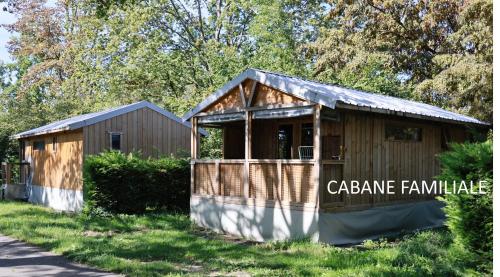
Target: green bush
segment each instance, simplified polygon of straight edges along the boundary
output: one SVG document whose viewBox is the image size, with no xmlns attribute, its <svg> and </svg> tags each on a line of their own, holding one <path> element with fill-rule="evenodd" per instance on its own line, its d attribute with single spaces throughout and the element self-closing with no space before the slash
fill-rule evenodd
<svg viewBox="0 0 500 277">
<path fill-rule="evenodd" d="M 493 204 L 492 200 L 493 180 L 493 142 L 491 140 L 481 143 L 452 144 L 451 151 L 443 153 L 440 157 L 440 161 L 442 166 L 442 170 L 439 180 L 451 182 L 464 180 L 476 182 L 476 191 L 478 186 L 478 180 L 488 181 L 485 187 L 486 195 L 459 194 L 449 194 L 439 198 L 446 203 L 445 212 L 447 216 L 447 224 L 458 243 L 462 244 L 465 248 L 475 254 L 482 270 L 491 271 L 493 238 Z"/>
<path fill-rule="evenodd" d="M 84 164 L 84 182 L 86 209 L 88 210 L 127 214 L 142 213 L 149 209 L 187 210 L 189 206 L 190 180 L 190 168 L 188 159 L 163 158 L 159 159 L 141 159 L 137 153 L 127 155 L 115 151 L 112 151 L 86 157 Z"/>
</svg>

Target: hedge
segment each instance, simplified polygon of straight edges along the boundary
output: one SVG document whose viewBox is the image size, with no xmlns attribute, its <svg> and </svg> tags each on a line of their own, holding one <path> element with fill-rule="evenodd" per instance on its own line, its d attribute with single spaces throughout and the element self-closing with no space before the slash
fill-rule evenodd
<svg viewBox="0 0 500 277">
<path fill-rule="evenodd" d="M 449 194 L 439 198 L 446 203 L 445 210 L 447 217 L 447 225 L 454 236 L 456 241 L 462 245 L 468 250 L 476 254 L 480 270 L 491 271 L 492 263 L 493 229 L 493 203 L 492 199 L 493 183 L 493 142 L 491 140 L 481 143 L 452 144 L 451 151 L 441 154 L 440 159 L 442 170 L 439 179 L 448 182 L 465 180 L 476 182 L 476 191 L 479 180 L 487 181 L 485 188 L 487 194 L 483 195 L 461 194 Z"/>
<path fill-rule="evenodd" d="M 142 213 L 148 210 L 164 209 L 185 211 L 189 209 L 190 177 L 190 168 L 188 159 L 165 158 L 157 159 L 142 159 L 137 153 L 125 154 L 115 151 L 110 151 L 96 155 L 86 157 L 84 164 L 84 182 L 86 210 L 92 210 L 98 208 L 107 212 L 131 214 Z"/>
</svg>

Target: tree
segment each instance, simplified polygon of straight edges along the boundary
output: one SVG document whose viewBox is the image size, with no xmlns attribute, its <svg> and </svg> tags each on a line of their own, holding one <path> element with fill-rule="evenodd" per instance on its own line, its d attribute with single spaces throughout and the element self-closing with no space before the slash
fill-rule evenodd
<svg viewBox="0 0 500 277">
<path fill-rule="evenodd" d="M 322 29 L 320 38 L 308 47 L 310 55 L 316 60 L 315 73 L 319 78 L 338 79 L 345 70 L 362 61 L 366 61 L 368 68 L 374 65 L 368 61 L 379 60 L 379 71 L 382 76 L 386 76 L 388 82 L 402 81 L 404 86 L 415 87 L 415 97 L 425 102 L 438 105 L 472 115 L 484 120 L 492 120 L 492 0 L 461 1 L 449 0 L 430 1 L 390 0 L 360 0 L 358 1 L 338 1 L 332 3 L 329 15 L 330 27 Z M 352 75 L 357 75 L 359 71 L 354 71 Z"/>
<path fill-rule="evenodd" d="M 201 1 L 159 0 L 145 2 L 137 1 L 59 1 L 47 6 L 45 0 L 10 1 L 9 10 L 19 16 L 18 22 L 6 27 L 19 35 L 11 39 L 10 50 L 18 67 L 22 69 L 14 88 L 6 99 L 10 101 L 9 115 L 22 112 L 23 118 L 15 121 L 23 128 L 33 127 L 71 115 L 99 110 L 112 106 L 143 100 L 149 100 L 177 114 L 181 115 L 246 68 L 254 67 L 310 77 L 310 64 L 304 60 L 304 53 L 301 47 L 317 37 L 317 29 L 312 27 L 324 14 L 324 9 L 318 9 L 318 2 L 302 1 L 286 1 L 271 3 L 259 0 L 248 1 L 234 0 Z M 221 139 L 209 139 L 210 143 L 217 144 Z"/>
</svg>

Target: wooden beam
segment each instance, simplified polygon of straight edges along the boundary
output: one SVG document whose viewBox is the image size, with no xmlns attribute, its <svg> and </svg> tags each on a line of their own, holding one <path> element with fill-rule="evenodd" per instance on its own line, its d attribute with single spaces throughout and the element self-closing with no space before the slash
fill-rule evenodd
<svg viewBox="0 0 500 277">
<path fill-rule="evenodd" d="M 191 195 L 194 195 L 196 191 L 195 188 L 195 162 L 196 161 L 192 160 L 190 165 L 191 167 L 191 173 L 190 178 L 191 186 Z"/>
<path fill-rule="evenodd" d="M 249 159 L 251 159 L 251 124 L 252 120 L 250 111 L 246 111 L 245 114 L 245 154 L 244 175 L 244 195 L 245 197 L 249 197 L 250 193 L 249 178 Z"/>
<path fill-rule="evenodd" d="M 198 159 L 199 157 L 199 136 L 197 119 L 198 118 L 194 117 L 192 118 L 191 119 L 191 158 L 194 159 Z"/>
<path fill-rule="evenodd" d="M 277 199 L 283 199 L 282 191 L 283 191 L 282 171 L 282 160 L 278 159 L 276 164 L 277 166 Z"/>
<path fill-rule="evenodd" d="M 201 112 L 196 114 L 196 117 L 201 118 L 199 117 L 214 115 L 230 114 L 243 112 L 247 110 L 253 111 L 262 110 L 274 109 L 300 107 L 307 107 L 314 106 L 309 103 L 289 103 L 287 104 L 273 104 L 265 106 L 252 107 L 242 108 L 238 108 L 227 110 L 218 111 L 206 112 Z"/>
<path fill-rule="evenodd" d="M 245 106 L 246 108 L 247 104 L 247 101 L 245 97 L 244 90 L 242 83 L 239 84 L 239 88 L 241 99 L 244 107 Z"/>
<path fill-rule="evenodd" d="M 313 170 L 315 186 L 315 195 L 317 196 L 316 203 L 319 209 L 323 197 L 320 195 L 322 191 L 321 186 L 322 188 L 321 167 L 321 114 L 321 105 L 316 105 L 314 110 L 313 117 L 313 147 L 314 145 L 313 151 L 314 165 Z"/>
<path fill-rule="evenodd" d="M 245 106 L 249 107 L 253 104 L 252 103 L 255 93 L 257 83 L 258 82 L 254 80 L 252 83 L 252 87 L 250 93 L 250 95 L 247 101 L 247 105 Z"/>
<path fill-rule="evenodd" d="M 213 192 L 218 193 L 218 195 L 223 195 L 223 190 L 221 186 L 220 175 L 220 160 L 216 160 L 215 163 L 215 171 L 216 169 L 215 176 L 215 185 L 217 189 L 218 190 Z"/>
</svg>

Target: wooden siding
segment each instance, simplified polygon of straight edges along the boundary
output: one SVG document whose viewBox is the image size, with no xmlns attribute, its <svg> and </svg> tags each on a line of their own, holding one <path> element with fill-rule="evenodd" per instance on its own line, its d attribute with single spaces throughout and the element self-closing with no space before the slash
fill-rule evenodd
<svg viewBox="0 0 500 277">
<path fill-rule="evenodd" d="M 343 165 L 329 166 L 323 166 L 323 186 L 326 187 L 327 183 L 334 178 L 342 179 L 347 181 L 356 180 L 360 182 L 370 181 L 394 180 L 396 185 L 401 185 L 401 181 L 406 180 L 419 182 L 423 180 L 430 182 L 439 174 L 440 168 L 437 156 L 441 151 L 441 132 L 444 125 L 436 123 L 402 119 L 348 112 L 343 116 L 344 120 L 338 126 L 345 124 L 344 142 L 345 152 L 345 160 Z M 326 204 L 335 202 L 336 210 L 347 210 L 368 208 L 368 207 L 393 203 L 423 200 L 433 198 L 433 196 L 419 195 L 401 195 L 401 187 L 395 186 L 395 195 L 379 194 L 372 195 L 368 194 L 329 196 L 322 195 Z M 394 141 L 385 139 L 385 128 L 386 124 L 399 124 L 404 126 L 422 128 L 422 141 Z M 465 129 L 452 126 L 455 139 L 464 137 Z M 342 167 L 342 174 L 338 171 Z M 322 193 L 327 193 L 325 188 Z"/>
<path fill-rule="evenodd" d="M 306 101 L 267 86 L 258 83 L 252 104 L 253 107 L 263 107 L 271 105 L 282 104 L 297 104 L 297 105 L 301 104 L 306 103 Z"/>
<path fill-rule="evenodd" d="M 83 143 L 83 132 L 81 130 L 74 132 L 64 132 L 24 139 L 25 143 L 25 155 L 24 159 L 31 162 L 32 184 L 42 186 L 56 188 L 78 190 L 82 190 L 83 186 L 82 175 Z M 35 141 L 44 141 L 45 145 L 44 150 L 35 150 L 33 146 Z M 53 145 L 53 139 L 56 138 L 56 147 L 54 152 Z"/>
<path fill-rule="evenodd" d="M 125 153 L 129 153 L 133 151 L 141 151 L 144 157 L 156 157 L 173 154 L 176 155 L 182 152 L 188 155 L 190 144 L 190 128 L 163 115 L 149 108 L 144 108 L 114 117 L 83 128 L 84 144 L 84 155 L 97 154 L 110 148 L 110 132 L 118 132 L 122 134 L 121 139 L 121 150 Z"/>
<path fill-rule="evenodd" d="M 209 112 L 213 112 L 228 111 L 240 109 L 244 108 L 244 104 L 242 100 L 240 92 L 239 87 L 235 87 L 225 96 L 223 97 L 218 101 L 210 106 L 204 111 Z"/>
<path fill-rule="evenodd" d="M 275 105 L 294 105 L 292 104 L 302 105 L 308 102 L 291 95 L 259 83 L 256 84 L 255 91 L 252 96 L 253 81 L 249 80 L 245 80 L 241 85 L 242 90 L 240 93 L 240 87 L 237 86 L 230 90 L 227 94 L 211 105 L 203 110 L 203 112 L 210 113 L 220 113 L 244 110 L 248 101 L 252 101 L 249 106 L 254 107 L 263 107 Z"/>
</svg>

